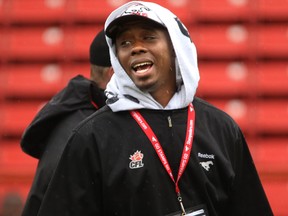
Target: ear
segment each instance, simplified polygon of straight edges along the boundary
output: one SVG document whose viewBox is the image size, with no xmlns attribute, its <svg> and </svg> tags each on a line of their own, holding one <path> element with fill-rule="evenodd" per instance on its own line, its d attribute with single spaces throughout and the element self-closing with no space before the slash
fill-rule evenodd
<svg viewBox="0 0 288 216">
<path fill-rule="evenodd" d="M 110 66 L 107 72 L 107 73 L 110 79 L 114 73 L 113 67 L 111 65 L 111 68 Z"/>
</svg>

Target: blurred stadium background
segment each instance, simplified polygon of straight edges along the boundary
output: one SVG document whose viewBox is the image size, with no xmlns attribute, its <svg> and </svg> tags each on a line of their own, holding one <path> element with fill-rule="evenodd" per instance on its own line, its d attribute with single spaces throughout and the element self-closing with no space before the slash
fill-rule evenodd
<svg viewBox="0 0 288 216">
<path fill-rule="evenodd" d="M 238 122 L 246 137 L 256 165 L 275 216 L 288 216 L 288 210 L 288 23 L 288 0 L 153 0 L 168 8 L 178 16 L 189 30 L 192 39 L 195 43 L 198 51 L 200 74 L 201 78 L 198 95 L 227 112 Z M 37 161 L 22 152 L 19 145 L 21 135 L 40 107 L 64 86 L 70 78 L 79 73 L 89 77 L 89 69 L 88 53 L 90 43 L 95 35 L 103 26 L 105 19 L 110 12 L 128 0 L 0 0 L 0 206 L 8 193 L 17 192 L 24 203 L 33 178 Z"/>
</svg>

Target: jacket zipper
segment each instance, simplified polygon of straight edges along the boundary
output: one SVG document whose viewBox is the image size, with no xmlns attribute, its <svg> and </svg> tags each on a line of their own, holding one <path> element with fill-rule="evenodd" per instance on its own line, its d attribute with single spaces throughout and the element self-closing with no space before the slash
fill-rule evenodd
<svg viewBox="0 0 288 216">
<path fill-rule="evenodd" d="M 170 116 L 167 117 L 168 121 L 168 125 L 171 129 L 172 127 L 172 120 Z"/>
</svg>

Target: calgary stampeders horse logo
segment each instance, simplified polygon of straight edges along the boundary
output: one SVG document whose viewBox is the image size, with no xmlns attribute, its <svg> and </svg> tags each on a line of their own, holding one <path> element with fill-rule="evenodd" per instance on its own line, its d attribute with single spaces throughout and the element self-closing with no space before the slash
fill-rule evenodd
<svg viewBox="0 0 288 216">
<path fill-rule="evenodd" d="M 144 166 L 144 163 L 142 162 L 144 155 L 145 154 L 140 153 L 142 152 L 137 150 L 132 156 L 131 154 L 129 159 L 132 161 L 129 163 L 129 168 L 131 169 L 135 169 L 140 168 Z"/>
</svg>

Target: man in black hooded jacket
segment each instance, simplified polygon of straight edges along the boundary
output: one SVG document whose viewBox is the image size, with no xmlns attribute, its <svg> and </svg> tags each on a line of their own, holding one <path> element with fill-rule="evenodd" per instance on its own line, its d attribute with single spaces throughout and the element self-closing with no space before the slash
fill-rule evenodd
<svg viewBox="0 0 288 216">
<path fill-rule="evenodd" d="M 272 212 L 252 159 L 244 136 L 235 121 L 224 112 L 195 96 L 200 76 L 198 69 L 196 48 L 185 26 L 172 12 L 155 3 L 143 1 L 130 1 L 111 12 L 105 23 L 105 28 L 114 74 L 106 88 L 107 105 L 84 120 L 73 131 L 55 171 L 37 216 L 182 216 L 273 216 Z"/>
<path fill-rule="evenodd" d="M 36 116 L 24 133 L 21 142 L 21 147 L 25 153 L 38 159 L 39 161 L 34 180 L 27 199 L 22 216 L 36 216 L 49 183 L 57 163 L 62 153 L 68 138 L 72 130 L 77 124 L 100 108 L 105 105 L 106 98 L 104 94 L 104 90 L 113 73 L 110 61 L 109 53 L 109 49 L 105 39 L 104 31 L 102 30 L 95 37 L 90 46 L 90 62 L 91 66 L 90 75 L 90 80 L 79 75 L 71 79 L 66 87 L 62 90 L 49 101 Z"/>
</svg>

